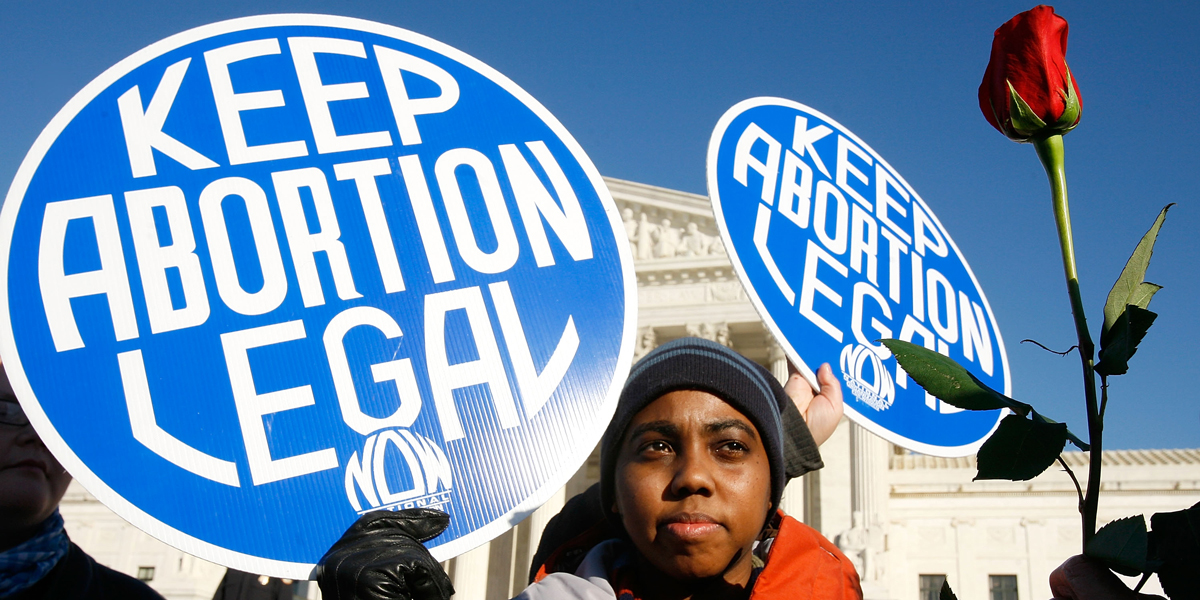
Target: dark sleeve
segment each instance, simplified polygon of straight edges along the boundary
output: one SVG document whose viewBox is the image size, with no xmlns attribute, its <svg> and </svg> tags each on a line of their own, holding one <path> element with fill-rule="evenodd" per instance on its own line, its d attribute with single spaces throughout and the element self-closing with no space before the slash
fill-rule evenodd
<svg viewBox="0 0 1200 600">
<path fill-rule="evenodd" d="M 788 402 L 783 409 L 782 416 L 784 447 L 785 471 L 788 478 L 793 479 L 801 476 L 808 472 L 819 470 L 824 466 L 817 446 L 803 418 L 794 403 Z"/>
<path fill-rule="evenodd" d="M 164 600 L 164 598 L 145 583 L 123 573 L 119 572 L 94 562 L 92 590 L 95 594 L 86 596 L 89 600 L 93 599 L 100 600 Z"/>
<path fill-rule="evenodd" d="M 571 548 L 561 553 L 570 543 L 591 531 L 597 533 L 597 537 L 605 537 L 609 535 L 607 524 L 607 515 L 602 506 L 599 482 L 582 492 L 568 500 L 561 511 L 548 522 L 542 534 L 530 568 L 529 583 L 534 581 L 539 570 L 544 566 L 549 566 L 548 571 L 563 571 L 572 572 L 582 559 L 584 552 L 572 552 L 572 550 L 583 550 L 592 540 L 584 541 L 580 548 Z M 556 553 L 571 555 L 567 556 L 555 556 Z M 567 562 L 576 562 L 573 566 Z M 556 564 L 547 565 L 548 561 Z"/>
<path fill-rule="evenodd" d="M 99 564 L 72 542 L 69 552 L 41 582 L 29 589 L 14 596 L 15 600 L 166 600 L 143 582 Z"/>
</svg>

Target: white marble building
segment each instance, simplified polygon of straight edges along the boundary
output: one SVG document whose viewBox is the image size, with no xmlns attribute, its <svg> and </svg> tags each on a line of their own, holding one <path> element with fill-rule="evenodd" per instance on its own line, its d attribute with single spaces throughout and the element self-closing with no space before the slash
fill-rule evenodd
<svg viewBox="0 0 1200 600">
<path fill-rule="evenodd" d="M 973 482 L 974 458 L 943 459 L 897 452 L 889 443 L 845 421 L 822 449 L 826 469 L 791 483 L 785 495 L 784 508 L 841 544 L 860 566 L 866 598 L 918 599 L 923 582 L 928 586 L 945 576 L 963 600 L 993 598 L 1049 599 L 1048 575 L 1055 566 L 1080 550 L 1080 523 L 1074 486 L 1066 475 L 1053 468 L 1030 482 Z M 785 377 L 786 360 L 747 299 L 724 253 L 706 197 L 612 179 L 606 181 L 623 215 L 635 261 L 639 288 L 638 357 L 661 343 L 686 335 L 696 335 L 724 343 Z M 152 577 L 150 584 L 171 600 L 208 600 L 225 570 L 161 544 L 122 521 L 75 484 L 61 506 L 71 537 L 99 561 L 134 576 Z M 1200 449 L 1105 452 L 1105 490 L 1101 499 L 1100 520 L 1186 508 L 1200 501 Z M 460 598 L 475 600 L 509 598 L 525 586 L 529 562 L 543 526 L 567 499 L 598 480 L 598 457 L 594 455 L 561 491 L 526 521 L 492 542 L 447 563 Z M 1071 452 L 1064 456 L 1081 478 L 1086 477 L 1086 455 Z M 1010 586 L 1016 595 L 992 595 L 991 586 Z M 314 585 L 307 597 L 319 597 Z"/>
</svg>

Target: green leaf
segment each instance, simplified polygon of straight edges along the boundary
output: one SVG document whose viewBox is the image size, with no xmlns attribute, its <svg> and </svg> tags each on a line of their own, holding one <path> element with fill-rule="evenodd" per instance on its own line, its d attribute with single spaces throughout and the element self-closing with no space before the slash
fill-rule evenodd
<svg viewBox="0 0 1200 600">
<path fill-rule="evenodd" d="M 1027 136 L 1046 128 L 1045 123 L 1019 94 L 1009 80 L 1006 82 L 1010 91 L 1010 113 L 1009 117 L 1012 127 L 1020 134 Z"/>
<path fill-rule="evenodd" d="M 1129 304 L 1137 306 L 1144 309 L 1148 308 L 1148 306 L 1154 294 L 1163 288 L 1155 283 L 1142 282 L 1134 291 L 1131 295 L 1129 300 Z"/>
<path fill-rule="evenodd" d="M 1107 567 L 1123 575 L 1132 576 L 1143 573 L 1146 569 L 1148 546 L 1148 536 L 1144 518 L 1140 515 L 1114 520 L 1102 527 L 1087 543 L 1084 554 L 1103 563 Z"/>
<path fill-rule="evenodd" d="M 1067 440 L 1069 441 L 1082 451 L 1090 451 L 1090 445 L 1084 442 L 1068 429 L 1067 432 Z M 1033 419 L 1048 424 L 1056 424 L 1058 422 L 1042 415 L 1035 410 L 1033 410 L 1031 415 Z"/>
<path fill-rule="evenodd" d="M 878 340 L 887 347 L 910 377 L 932 395 L 958 408 L 969 410 L 990 410 L 1008 408 L 1021 415 L 1027 414 L 1032 410 L 1031 406 L 1008 397 L 988 387 L 955 361 L 938 353 L 908 342 L 892 339 Z"/>
<path fill-rule="evenodd" d="M 1010 415 L 1004 418 L 997 429 L 980 448 L 977 459 L 978 472 L 974 480 L 1003 479 L 1017 481 L 1029 480 L 1044 472 L 1061 454 L 1067 438 L 1067 426 L 1060 423 L 1046 423 L 1036 420 L 1031 420 L 1015 415 Z"/>
<path fill-rule="evenodd" d="M 1156 313 L 1134 305 L 1131 303 L 1109 331 L 1107 342 L 1103 344 L 1099 354 L 1100 361 L 1095 368 L 1096 373 L 1105 376 L 1122 375 L 1128 371 L 1128 361 L 1136 352 L 1138 346 L 1157 317 Z"/>
<path fill-rule="evenodd" d="M 1043 425 L 1060 425 L 1056 422 L 1034 411 L 1031 406 L 1003 395 L 982 383 L 963 367 L 951 359 L 921 346 L 899 340 L 880 340 L 893 354 L 909 376 L 931 394 L 956 407 L 971 410 L 988 410 L 1007 408 L 1022 416 L 1032 413 L 1033 418 Z M 1087 451 L 1091 447 L 1067 429 L 1066 437 L 1081 450 Z"/>
<path fill-rule="evenodd" d="M 1110 336 L 1110 331 L 1130 304 L 1143 309 L 1147 309 L 1151 298 L 1161 287 L 1154 284 L 1145 284 L 1144 279 L 1158 234 L 1165 220 L 1166 214 L 1173 204 L 1168 204 L 1160 213 L 1151 227 L 1139 242 L 1109 293 L 1104 310 L 1104 323 L 1101 335 L 1101 347 L 1107 346 L 1106 341 Z"/>
<path fill-rule="evenodd" d="M 1150 546 L 1152 558 L 1161 564 L 1157 570 L 1159 580 L 1165 593 L 1172 599 L 1200 598 L 1200 569 L 1195 568 L 1200 562 L 1200 502 L 1186 510 L 1154 514 L 1151 518 Z"/>
<path fill-rule="evenodd" d="M 956 596 L 953 592 L 947 580 L 944 580 L 941 588 L 939 594 L 939 600 L 958 600 Z"/>
</svg>

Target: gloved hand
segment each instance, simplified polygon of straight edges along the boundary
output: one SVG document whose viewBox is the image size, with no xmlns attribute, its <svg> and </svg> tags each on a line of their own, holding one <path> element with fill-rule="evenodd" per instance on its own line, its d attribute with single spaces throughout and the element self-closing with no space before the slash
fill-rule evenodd
<svg viewBox="0 0 1200 600">
<path fill-rule="evenodd" d="M 1107 568 L 1098 562 L 1083 556 L 1078 555 L 1070 558 L 1051 573 L 1049 580 L 1054 600 L 1165 600 L 1161 596 L 1136 593 L 1127 587 Z"/>
<path fill-rule="evenodd" d="M 325 600 L 448 600 L 454 593 L 452 583 L 439 564 L 422 544 L 440 534 L 449 524 L 449 515 L 433 509 L 416 508 L 398 511 L 374 511 L 361 516 L 318 562 L 317 581 Z"/>
</svg>

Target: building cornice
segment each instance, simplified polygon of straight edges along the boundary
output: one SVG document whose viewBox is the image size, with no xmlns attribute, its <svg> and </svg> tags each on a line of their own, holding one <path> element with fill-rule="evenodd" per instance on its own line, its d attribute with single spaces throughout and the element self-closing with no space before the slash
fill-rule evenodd
<svg viewBox="0 0 1200 600">
<path fill-rule="evenodd" d="M 639 207 L 651 207 L 663 210 L 686 213 L 711 219 L 713 215 L 708 197 L 703 195 L 688 193 L 650 185 L 632 182 L 608 177 L 603 178 L 614 200 L 621 209 L 630 204 Z"/>
<path fill-rule="evenodd" d="M 1200 465 L 1200 449 L 1166 449 L 1164 450 L 1113 450 L 1104 452 L 1102 465 L 1108 467 L 1139 466 L 1177 466 Z M 975 457 L 945 458 L 916 454 L 891 456 L 890 470 L 972 469 L 976 468 Z M 1084 466 L 1088 465 L 1088 454 L 1083 452 L 1064 452 L 1061 457 L 1071 467 Z"/>
</svg>

